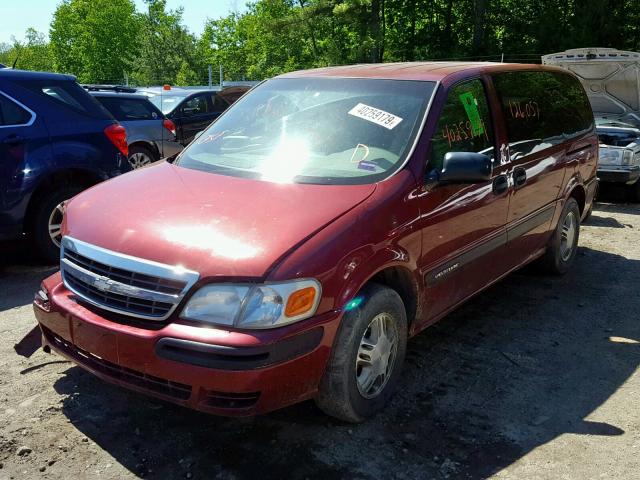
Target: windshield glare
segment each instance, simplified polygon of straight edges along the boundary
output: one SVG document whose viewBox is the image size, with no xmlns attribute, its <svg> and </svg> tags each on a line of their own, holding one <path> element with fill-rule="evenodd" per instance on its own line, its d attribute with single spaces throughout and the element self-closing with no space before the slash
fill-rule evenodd
<svg viewBox="0 0 640 480">
<path fill-rule="evenodd" d="M 173 111 L 180 102 L 187 97 L 173 95 L 169 96 L 159 95 L 149 97 L 149 100 L 166 115 Z"/>
<path fill-rule="evenodd" d="M 435 82 L 365 79 L 323 78 L 296 78 L 292 79 L 274 79 L 264 83 L 243 97 L 193 142 L 181 155 L 177 163 L 181 166 L 228 175 L 241 176 L 283 183 L 357 184 L 377 181 L 390 175 L 401 165 L 413 142 L 425 109 L 435 87 Z"/>
</svg>

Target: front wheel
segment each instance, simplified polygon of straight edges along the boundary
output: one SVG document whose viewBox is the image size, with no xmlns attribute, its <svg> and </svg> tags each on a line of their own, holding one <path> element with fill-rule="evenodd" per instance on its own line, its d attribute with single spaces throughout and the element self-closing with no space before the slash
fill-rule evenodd
<svg viewBox="0 0 640 480">
<path fill-rule="evenodd" d="M 546 253 L 541 259 L 541 265 L 547 273 L 558 275 L 563 275 L 569 270 L 576 256 L 580 230 L 580 211 L 577 202 L 574 198 L 569 198 L 564 205 L 560 218 L 548 246 Z"/>
<path fill-rule="evenodd" d="M 53 264 L 59 262 L 59 251 L 62 234 L 61 227 L 63 216 L 62 204 L 83 190 L 76 187 L 65 186 L 50 191 L 43 195 L 39 200 L 34 211 L 31 224 L 31 232 L 32 240 L 39 256 L 48 263 Z"/>
<path fill-rule="evenodd" d="M 327 414 L 349 422 L 362 422 L 382 409 L 393 393 L 399 380 L 406 350 L 407 332 L 407 320 L 404 305 L 398 294 L 390 288 L 375 284 L 370 284 L 358 295 L 363 301 L 358 307 L 344 314 L 315 403 Z"/>
</svg>

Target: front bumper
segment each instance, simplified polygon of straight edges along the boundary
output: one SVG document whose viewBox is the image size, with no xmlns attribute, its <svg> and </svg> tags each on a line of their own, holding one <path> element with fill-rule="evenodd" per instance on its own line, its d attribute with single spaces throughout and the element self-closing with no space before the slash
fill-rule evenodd
<svg viewBox="0 0 640 480">
<path fill-rule="evenodd" d="M 322 377 L 340 319 L 340 312 L 329 312 L 300 323 L 277 329 L 249 332 L 229 331 L 171 322 L 157 329 L 142 328 L 109 320 L 97 310 L 77 302 L 73 294 L 64 287 L 58 273 L 44 281 L 50 299 L 47 306 L 35 301 L 34 310 L 43 334 L 43 344 L 104 380 L 146 394 L 201 411 L 223 415 L 242 416 L 260 414 L 313 397 Z"/>
<path fill-rule="evenodd" d="M 604 168 L 600 167 L 597 172 L 598 177 L 601 182 L 633 184 L 640 178 L 640 167 L 622 170 Z"/>
</svg>

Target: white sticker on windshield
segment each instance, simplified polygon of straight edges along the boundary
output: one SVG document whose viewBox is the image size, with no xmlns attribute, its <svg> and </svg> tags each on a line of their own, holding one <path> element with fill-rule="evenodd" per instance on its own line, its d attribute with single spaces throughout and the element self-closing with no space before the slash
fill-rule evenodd
<svg viewBox="0 0 640 480">
<path fill-rule="evenodd" d="M 348 113 L 349 114 L 377 124 L 390 130 L 397 126 L 403 119 L 402 118 L 387 112 L 359 102 L 355 107 L 351 109 Z"/>
</svg>

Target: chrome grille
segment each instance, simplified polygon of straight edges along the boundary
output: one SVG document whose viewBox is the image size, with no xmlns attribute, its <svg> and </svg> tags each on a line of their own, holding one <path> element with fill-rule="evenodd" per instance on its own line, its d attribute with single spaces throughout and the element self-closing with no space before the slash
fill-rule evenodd
<svg viewBox="0 0 640 480">
<path fill-rule="evenodd" d="M 61 273 L 66 287 L 81 298 L 95 306 L 117 313 L 150 320 L 164 320 L 172 313 L 189 289 L 197 280 L 199 275 L 195 272 L 110 251 L 66 236 L 62 241 L 61 256 Z"/>
</svg>

